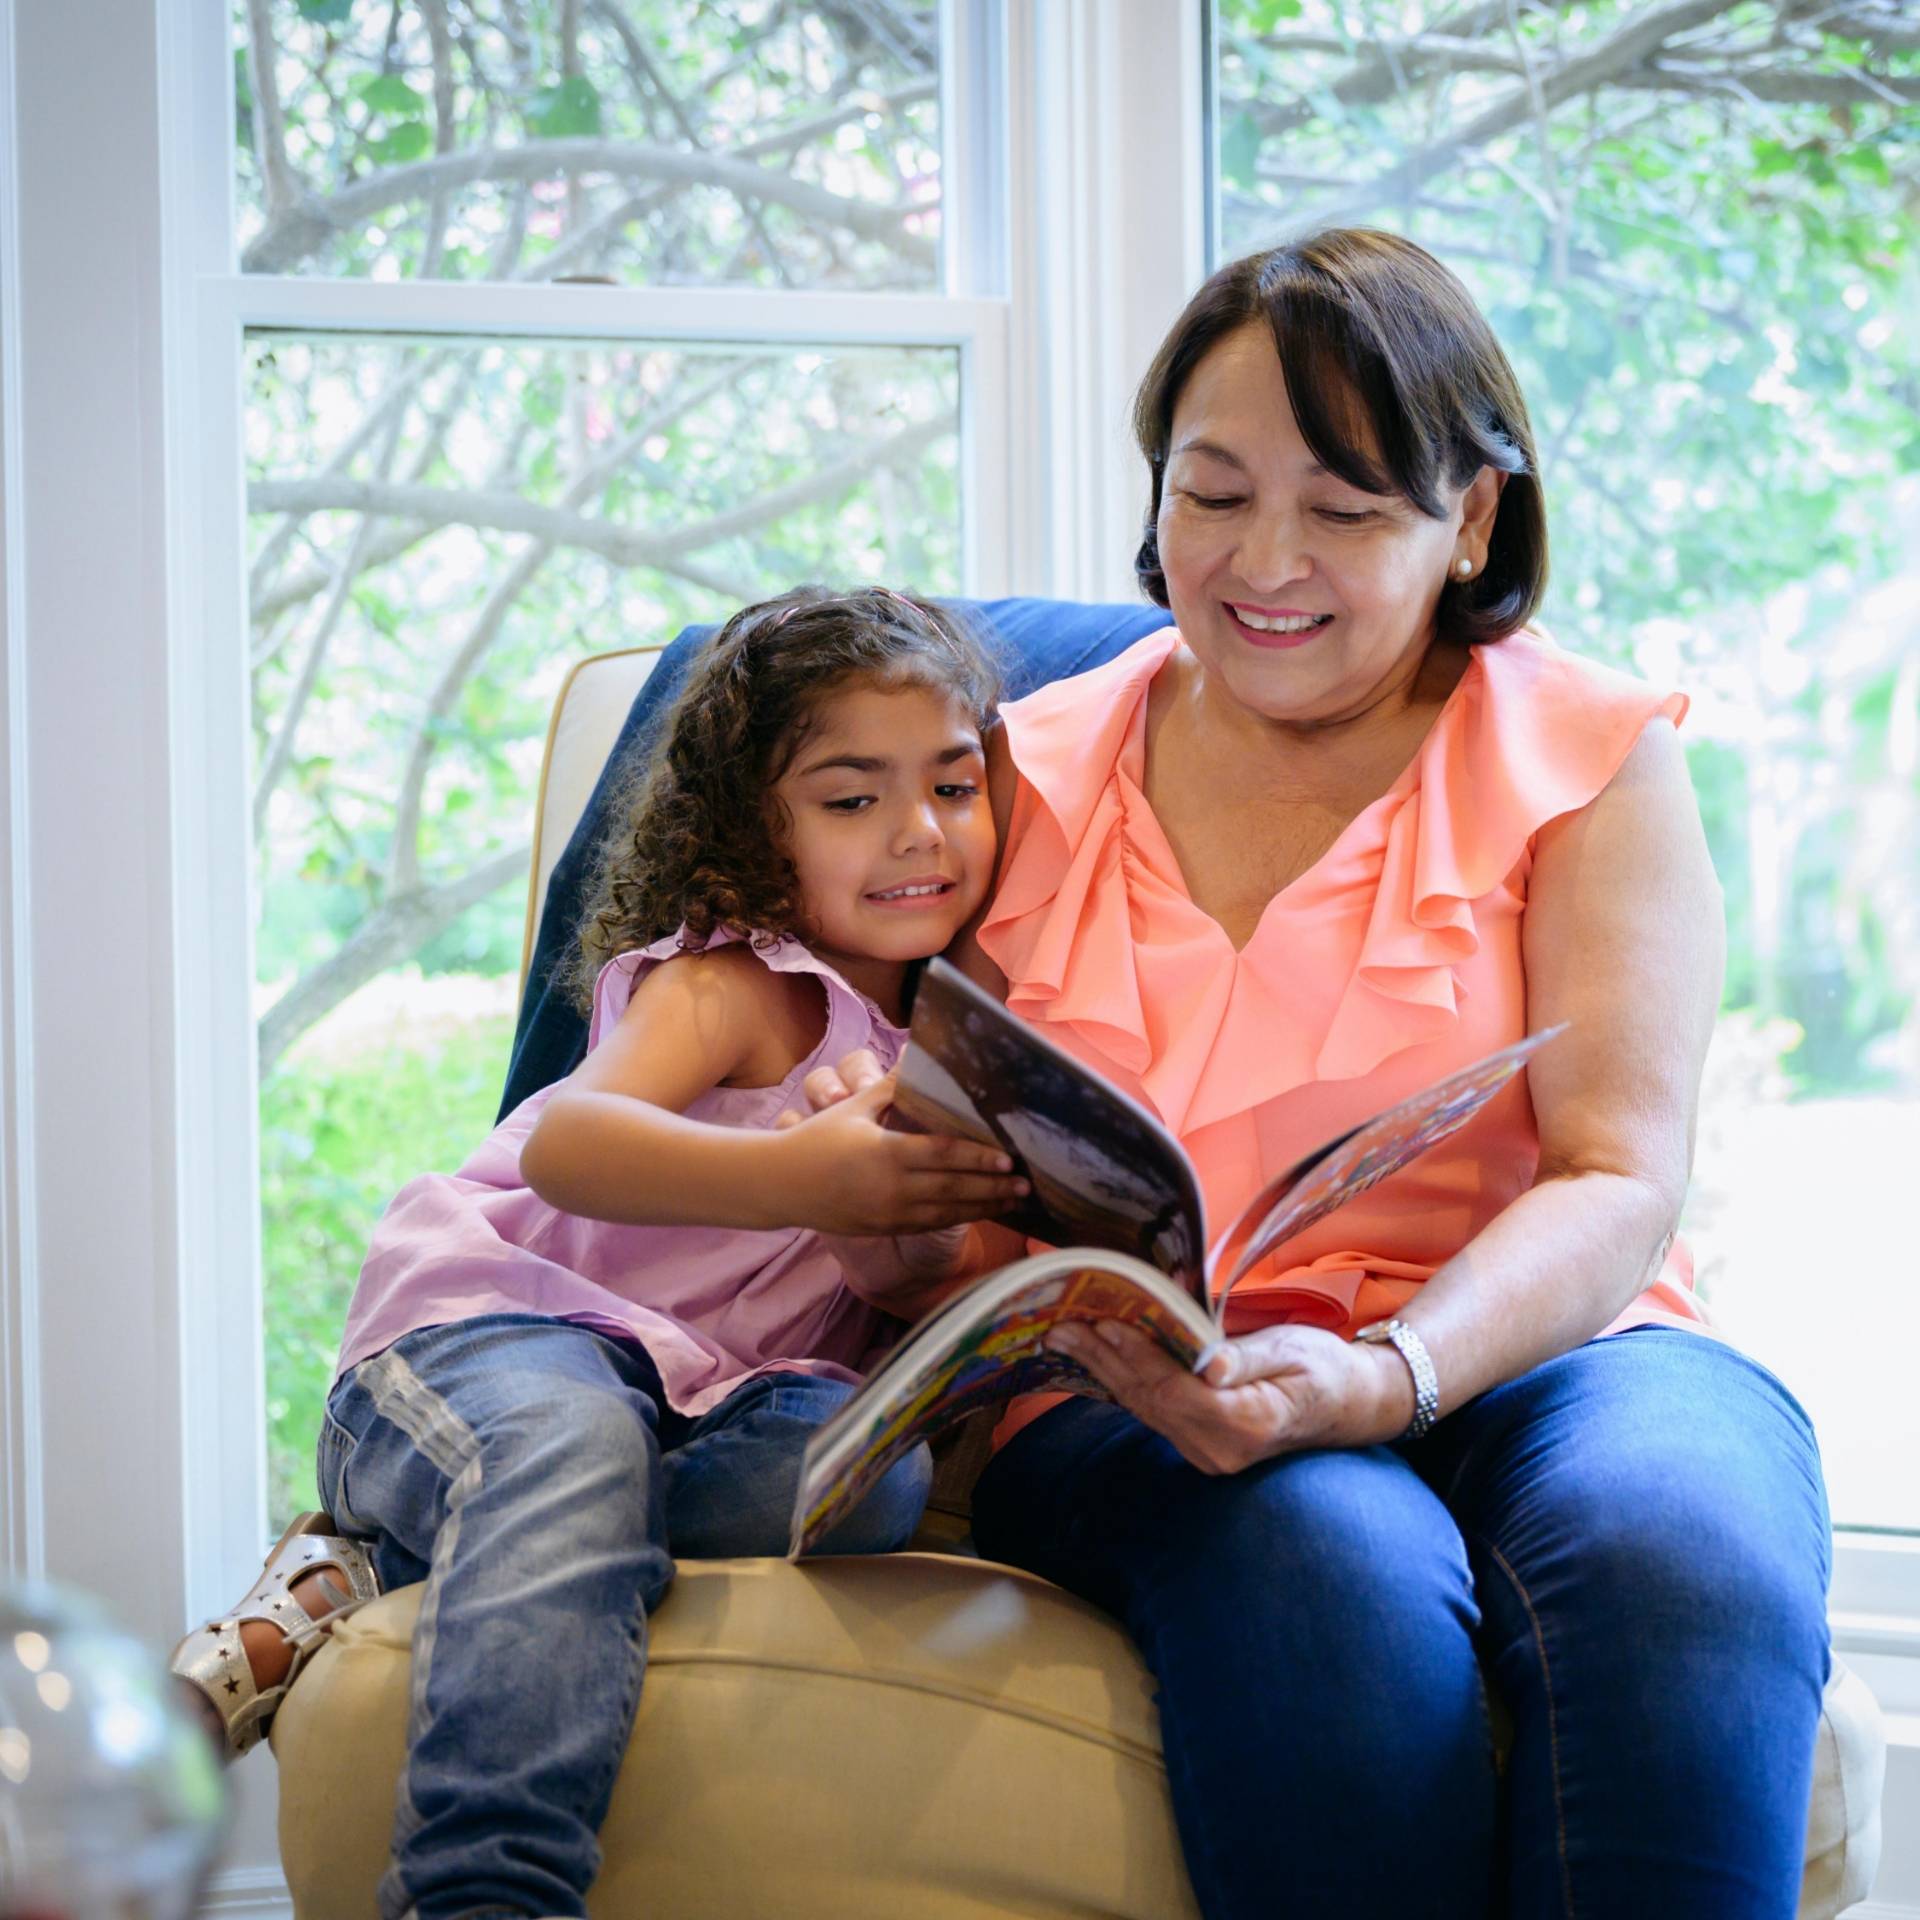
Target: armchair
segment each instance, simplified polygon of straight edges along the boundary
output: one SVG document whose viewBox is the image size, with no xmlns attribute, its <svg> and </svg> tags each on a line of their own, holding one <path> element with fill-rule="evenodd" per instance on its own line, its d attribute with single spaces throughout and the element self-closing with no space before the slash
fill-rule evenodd
<svg viewBox="0 0 1920 1920">
<path fill-rule="evenodd" d="M 1160 1762 L 1152 1683 L 1126 1638 L 1106 1616 L 1038 1579 L 946 1549 L 793 1567 L 778 1561 L 687 1562 L 657 1617 L 632 1759 L 617 1781 L 592 1912 L 691 1920 L 777 1913 L 785 1920 L 982 1920 L 1007 1913 L 1165 1920 L 1194 1915 Z M 279 1713 L 272 1735 L 281 1770 L 281 1845 L 299 1920 L 364 1920 L 383 1868 L 405 1737 L 409 1640 L 421 1590 L 395 1591 L 341 1624 Z M 700 629 L 662 650 L 601 654 L 577 665 L 555 703 L 535 832 L 519 1028 L 502 1111 L 571 1068 L 584 1048 L 584 1026 L 547 979 L 573 929 L 604 813 L 622 771 L 679 685 Z M 1826 1693 L 1807 1836 L 1800 1920 L 1825 1920 L 1864 1895 L 1878 1859 L 1883 1736 L 1869 1691 L 1836 1660 Z M 1159 609 L 1003 600 L 977 609 L 1002 642 L 1013 693 L 1105 660 L 1168 619 Z M 964 1532 L 964 1459 L 943 1469 L 922 1543 L 951 1550 Z"/>
</svg>

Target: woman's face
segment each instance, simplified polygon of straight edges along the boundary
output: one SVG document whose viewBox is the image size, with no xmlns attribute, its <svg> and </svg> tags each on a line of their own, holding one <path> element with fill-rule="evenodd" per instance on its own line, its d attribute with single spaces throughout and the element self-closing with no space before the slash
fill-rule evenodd
<svg viewBox="0 0 1920 1920">
<path fill-rule="evenodd" d="M 1435 520 L 1398 495 L 1369 495 L 1321 467 L 1299 432 L 1271 332 L 1254 322 L 1221 340 L 1195 367 L 1176 405 L 1158 523 L 1158 548 L 1172 611 L 1187 647 L 1241 705 L 1264 718 L 1295 724 L 1329 723 L 1362 714 L 1386 693 L 1411 681 L 1431 640 L 1439 594 L 1461 558 L 1482 570 L 1502 476 L 1487 468 L 1462 493 L 1446 495 L 1447 514 Z"/>
</svg>

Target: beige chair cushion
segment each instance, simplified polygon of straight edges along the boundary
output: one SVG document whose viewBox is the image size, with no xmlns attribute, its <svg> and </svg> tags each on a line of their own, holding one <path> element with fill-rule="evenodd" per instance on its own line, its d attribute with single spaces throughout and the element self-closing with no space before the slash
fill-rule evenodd
<svg viewBox="0 0 1920 1920">
<path fill-rule="evenodd" d="M 1092 1609 L 1038 1579 L 956 1556 L 916 1554 L 795 1566 L 772 1560 L 685 1563 L 654 1623 L 649 1668 L 631 1751 L 602 1831 L 604 1862 L 591 1913 L 658 1920 L 899 1920 L 980 1920 L 1007 1915 L 1177 1920 L 1195 1913 L 1174 1838 L 1149 1680 L 1124 1638 Z M 421 1588 L 392 1593 L 342 1624 L 277 1714 L 272 1741 L 281 1767 L 281 1853 L 298 1920 L 366 1920 L 385 1861 L 407 1718 L 408 1646 Z"/>
<path fill-rule="evenodd" d="M 597 1920 L 733 1920 L 770 1914 L 793 1920 L 981 1920 L 1013 1913 L 1041 1920 L 1178 1920 L 1194 1914 L 1168 1801 L 1150 1680 L 1128 1641 L 1104 1615 L 1041 1581 L 990 1563 L 947 1555 L 912 1553 L 795 1567 L 776 1560 L 687 1562 L 654 1622 L 650 1665 L 631 1750 L 602 1833 L 605 1865 L 589 1905 Z M 366 1920 L 387 1855 L 395 1789 L 404 1753 L 410 1637 L 422 1590 L 398 1590 L 343 1623 L 281 1708 L 272 1735 L 281 1770 L 281 1852 L 298 1920 Z M 1881 1738 L 1872 1696 L 1837 1664 L 1820 1732 L 1801 1920 L 1824 1920 L 1864 1894 L 1877 1860 Z"/>
<path fill-rule="evenodd" d="M 661 654 L 659 647 L 594 654 L 577 663 L 561 686 L 551 713 L 535 816 L 521 974 L 523 992 L 548 882 L 586 808 L 633 701 Z"/>
</svg>

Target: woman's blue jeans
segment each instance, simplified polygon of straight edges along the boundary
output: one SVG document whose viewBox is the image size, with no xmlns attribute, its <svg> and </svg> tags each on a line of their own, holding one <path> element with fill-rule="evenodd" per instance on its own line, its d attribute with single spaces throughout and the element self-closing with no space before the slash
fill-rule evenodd
<svg viewBox="0 0 1920 1920">
<path fill-rule="evenodd" d="M 1194 1890 L 1208 1920 L 1514 1915 L 1517 1920 L 1790 1920 L 1797 1906 L 1817 1722 L 1830 1658 L 1825 1606 L 1831 1537 L 1817 1450 L 1805 1413 L 1769 1373 L 1728 1346 L 1694 1333 L 1648 1327 L 1590 1343 L 1478 1398 L 1412 1445 L 1290 1455 L 1224 1478 L 1199 1473 L 1158 1436 L 1110 1404 L 1080 1399 L 1047 1412 L 997 1454 L 974 1493 L 975 1534 L 982 1553 L 1031 1569 L 1094 1601 L 1124 1622 L 1156 1678 L 1172 1797 Z M 1511 1751 L 1497 1763 L 1486 1686 L 1512 1717 Z"/>
<path fill-rule="evenodd" d="M 802 1450 L 810 1434 L 853 1389 L 792 1371 L 755 1377 L 698 1419 L 672 1412 L 650 1359 L 640 1347 L 541 1316 L 493 1315 L 414 1332 L 343 1377 L 330 1396 L 319 1449 L 320 1497 L 342 1530 L 370 1538 L 382 1588 L 426 1581 L 412 1652 L 408 1759 L 397 1803 L 393 1862 L 378 1892 L 385 1920 L 578 1915 L 601 1860 L 597 1838 L 639 1701 L 649 1615 L 671 1585 L 674 1559 L 785 1554 Z M 925 1448 L 901 1462 L 826 1544 L 828 1552 L 881 1553 L 904 1545 L 916 1527 L 931 1479 Z"/>
</svg>

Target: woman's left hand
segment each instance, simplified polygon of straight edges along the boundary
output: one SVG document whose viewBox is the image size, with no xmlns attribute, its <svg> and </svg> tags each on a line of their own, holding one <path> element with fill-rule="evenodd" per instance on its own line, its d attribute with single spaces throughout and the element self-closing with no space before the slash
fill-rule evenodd
<svg viewBox="0 0 1920 1920">
<path fill-rule="evenodd" d="M 1406 1429 L 1414 1414 L 1413 1384 L 1406 1365 L 1391 1347 L 1357 1345 L 1320 1329 L 1290 1325 L 1266 1328 L 1225 1342 L 1202 1374 L 1191 1374 L 1142 1332 L 1119 1322 L 1062 1324 L 1047 1335 L 1047 1346 L 1071 1358 L 1105 1387 L 1118 1404 L 1170 1440 L 1188 1461 L 1208 1474 L 1228 1474 L 1278 1454 L 1308 1449 L 1364 1446 L 1394 1439 Z"/>
</svg>

